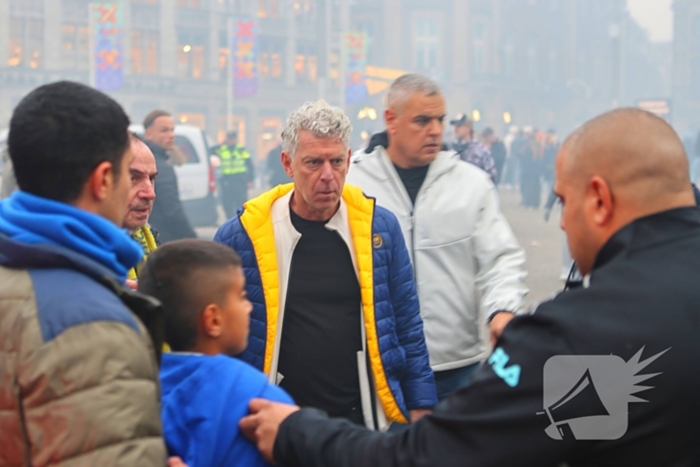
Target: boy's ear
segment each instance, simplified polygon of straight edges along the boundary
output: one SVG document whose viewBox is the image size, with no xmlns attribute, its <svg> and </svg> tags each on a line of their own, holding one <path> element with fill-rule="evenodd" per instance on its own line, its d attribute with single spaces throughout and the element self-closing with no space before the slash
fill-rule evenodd
<svg viewBox="0 0 700 467">
<path fill-rule="evenodd" d="M 209 304 L 203 311 L 201 315 L 202 327 L 205 335 L 212 338 L 216 338 L 220 337 L 223 331 L 223 326 L 220 307 L 216 304 Z"/>
</svg>

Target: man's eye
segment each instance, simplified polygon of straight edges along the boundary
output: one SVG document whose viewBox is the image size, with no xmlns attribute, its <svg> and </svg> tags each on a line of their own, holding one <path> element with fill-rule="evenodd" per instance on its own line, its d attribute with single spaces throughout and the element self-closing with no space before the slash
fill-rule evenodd
<svg viewBox="0 0 700 467">
<path fill-rule="evenodd" d="M 416 118 L 416 123 L 417 123 L 422 126 L 424 126 L 428 124 L 430 120 L 427 118 L 418 118 L 417 120 Z"/>
</svg>

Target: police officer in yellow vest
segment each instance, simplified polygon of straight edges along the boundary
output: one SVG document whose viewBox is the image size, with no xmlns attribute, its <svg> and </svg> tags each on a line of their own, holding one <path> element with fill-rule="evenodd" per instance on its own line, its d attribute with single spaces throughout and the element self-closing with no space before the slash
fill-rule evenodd
<svg viewBox="0 0 700 467">
<path fill-rule="evenodd" d="M 220 183 L 222 198 L 222 203 L 228 219 L 233 217 L 238 209 L 248 198 L 248 189 L 251 188 L 254 178 L 254 170 L 250 153 L 242 146 L 238 145 L 238 141 L 237 132 L 232 131 L 227 133 L 226 139 L 224 143 L 216 147 L 215 154 L 221 159 L 220 170 Z"/>
</svg>

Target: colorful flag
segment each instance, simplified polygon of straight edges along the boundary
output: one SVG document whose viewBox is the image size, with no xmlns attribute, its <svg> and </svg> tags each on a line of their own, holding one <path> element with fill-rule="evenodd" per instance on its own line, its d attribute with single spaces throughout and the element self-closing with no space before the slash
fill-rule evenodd
<svg viewBox="0 0 700 467">
<path fill-rule="evenodd" d="M 367 57 L 367 40 L 364 32 L 354 31 L 346 32 L 344 39 L 345 47 L 345 75 L 344 79 L 345 83 L 345 104 L 352 104 L 364 102 L 368 97 L 368 93 L 365 81 L 366 77 Z"/>
<path fill-rule="evenodd" d="M 232 18 L 229 23 L 230 39 L 230 58 L 232 66 L 230 68 L 230 83 L 232 83 L 234 98 L 242 98 L 254 96 L 258 90 L 259 79 L 258 66 L 258 50 L 259 46 L 258 21 L 253 19 Z"/>
<path fill-rule="evenodd" d="M 91 46 L 91 83 L 95 88 L 106 91 L 118 90 L 124 86 L 123 63 L 123 8 L 117 3 L 90 3 L 89 8 L 90 42 Z"/>
</svg>

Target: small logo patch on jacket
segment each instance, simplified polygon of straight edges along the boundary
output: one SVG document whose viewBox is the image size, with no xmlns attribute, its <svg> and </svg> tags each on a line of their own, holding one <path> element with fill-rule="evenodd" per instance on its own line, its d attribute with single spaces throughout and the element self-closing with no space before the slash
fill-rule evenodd
<svg viewBox="0 0 700 467">
<path fill-rule="evenodd" d="M 384 244 L 384 241 L 380 234 L 375 233 L 372 238 L 373 244 L 373 249 L 377 249 L 381 248 Z"/>
</svg>

